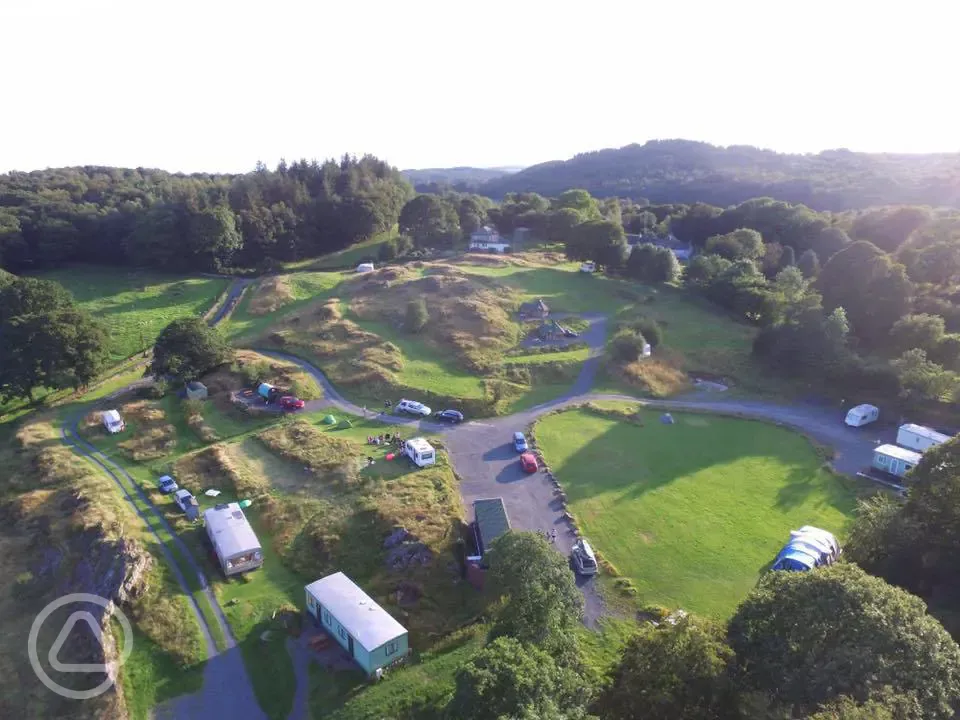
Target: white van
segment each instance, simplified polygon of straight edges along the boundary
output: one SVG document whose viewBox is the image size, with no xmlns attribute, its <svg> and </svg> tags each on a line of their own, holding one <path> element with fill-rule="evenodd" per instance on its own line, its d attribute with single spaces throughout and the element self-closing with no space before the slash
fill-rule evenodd
<svg viewBox="0 0 960 720">
<path fill-rule="evenodd" d="M 102 423 L 109 433 L 113 434 L 121 432 L 125 429 L 125 424 L 118 410 L 113 409 L 102 412 L 101 417 Z"/>
<path fill-rule="evenodd" d="M 423 438 L 419 437 L 408 440 L 404 444 L 404 454 L 408 457 L 419 467 L 426 467 L 435 464 L 436 460 L 436 450 Z"/>
<path fill-rule="evenodd" d="M 861 404 L 849 410 L 845 418 L 845 424 L 852 427 L 861 427 L 877 420 L 879 416 L 879 409 L 875 406 L 868 404 Z"/>
</svg>

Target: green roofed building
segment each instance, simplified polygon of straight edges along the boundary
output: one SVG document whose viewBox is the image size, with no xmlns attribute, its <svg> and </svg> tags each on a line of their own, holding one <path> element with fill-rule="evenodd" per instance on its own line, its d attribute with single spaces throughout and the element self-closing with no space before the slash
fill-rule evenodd
<svg viewBox="0 0 960 720">
<path fill-rule="evenodd" d="M 502 498 L 496 498 L 475 500 L 473 504 L 475 517 L 474 529 L 479 555 L 483 556 L 489 549 L 491 545 L 497 538 L 510 531 L 511 525 Z"/>
</svg>

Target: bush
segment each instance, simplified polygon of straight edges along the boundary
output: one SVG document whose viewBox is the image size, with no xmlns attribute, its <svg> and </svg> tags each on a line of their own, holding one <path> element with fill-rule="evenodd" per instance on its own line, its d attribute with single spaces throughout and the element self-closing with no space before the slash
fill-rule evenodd
<svg viewBox="0 0 960 720">
<path fill-rule="evenodd" d="M 643 348 L 647 341 L 641 333 L 635 330 L 628 328 L 624 328 L 616 333 L 611 342 L 611 353 L 614 358 L 619 361 L 625 363 L 635 362 L 641 357 Z"/>
<path fill-rule="evenodd" d="M 635 330 L 642 335 L 645 340 L 654 348 L 661 344 L 663 335 L 661 325 L 654 319 L 643 316 L 630 322 L 628 328 Z"/>
<path fill-rule="evenodd" d="M 429 315 L 425 301 L 421 298 L 417 298 L 408 303 L 406 314 L 406 329 L 412 333 L 419 333 L 427 324 L 429 320 Z"/>
</svg>

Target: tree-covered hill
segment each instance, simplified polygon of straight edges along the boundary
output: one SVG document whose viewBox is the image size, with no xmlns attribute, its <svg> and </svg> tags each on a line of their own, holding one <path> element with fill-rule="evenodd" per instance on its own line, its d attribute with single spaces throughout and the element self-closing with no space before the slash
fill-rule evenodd
<svg viewBox="0 0 960 720">
<path fill-rule="evenodd" d="M 462 190 L 474 189 L 486 182 L 498 179 L 517 172 L 522 169 L 517 167 L 502 167 L 486 168 L 464 167 L 408 169 L 402 171 L 402 175 L 412 183 L 419 190 L 424 192 L 435 191 L 445 186 Z"/>
<path fill-rule="evenodd" d="M 717 147 L 706 143 L 681 140 L 663 140 L 580 154 L 567 161 L 554 161 L 536 165 L 516 173 L 489 180 L 480 187 L 481 193 L 498 199 L 509 192 L 535 192 L 553 197 L 572 187 L 584 188 L 597 197 L 615 196 L 647 199 L 655 203 L 684 203 L 701 202 L 724 207 L 755 197 L 771 197 L 821 210 L 837 211 L 883 205 L 904 204 L 960 207 L 960 153 L 919 155 L 869 154 L 836 149 L 813 155 L 784 154 L 748 146 Z"/>
</svg>

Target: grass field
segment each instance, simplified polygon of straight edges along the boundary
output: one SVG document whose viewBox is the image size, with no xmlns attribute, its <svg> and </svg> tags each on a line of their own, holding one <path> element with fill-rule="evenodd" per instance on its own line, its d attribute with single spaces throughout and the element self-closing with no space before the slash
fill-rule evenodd
<svg viewBox="0 0 960 720">
<path fill-rule="evenodd" d="M 639 601 L 684 609 L 725 619 L 748 592 L 789 537 L 789 531 L 809 523 L 843 535 L 854 509 L 857 486 L 821 468 L 822 460 L 803 436 L 781 428 L 750 421 L 675 413 L 676 425 L 661 424 L 658 411 L 639 410 L 641 425 L 579 409 L 548 416 L 536 424 L 536 439 L 567 493 L 572 511 L 585 534 L 608 561 L 637 588 Z"/>
<path fill-rule="evenodd" d="M 389 231 L 375 235 L 368 239 L 344 249 L 321 257 L 286 263 L 284 267 L 289 271 L 353 268 L 366 258 L 377 259 L 380 246 L 397 235 L 397 230 L 395 228 Z"/>
<path fill-rule="evenodd" d="M 240 302 L 224 325 L 223 330 L 226 336 L 234 339 L 255 336 L 264 332 L 278 321 L 278 317 L 287 315 L 297 311 L 309 302 L 330 296 L 343 279 L 344 274 L 333 272 L 308 272 L 304 271 L 279 276 L 275 278 L 259 280 L 248 287 Z M 267 307 L 277 306 L 275 311 L 260 314 L 256 313 L 257 305 L 265 302 Z M 263 297 L 263 293 L 277 293 L 278 289 L 271 281 L 283 283 L 278 290 L 284 295 L 272 299 Z"/>
<path fill-rule="evenodd" d="M 39 277 L 59 282 L 70 290 L 80 305 L 105 322 L 109 332 L 112 361 L 117 362 L 151 346 L 162 329 L 173 320 L 182 317 L 203 315 L 227 287 L 229 280 L 217 278 L 187 278 L 147 271 L 89 266 L 79 266 L 41 273 Z"/>
</svg>

